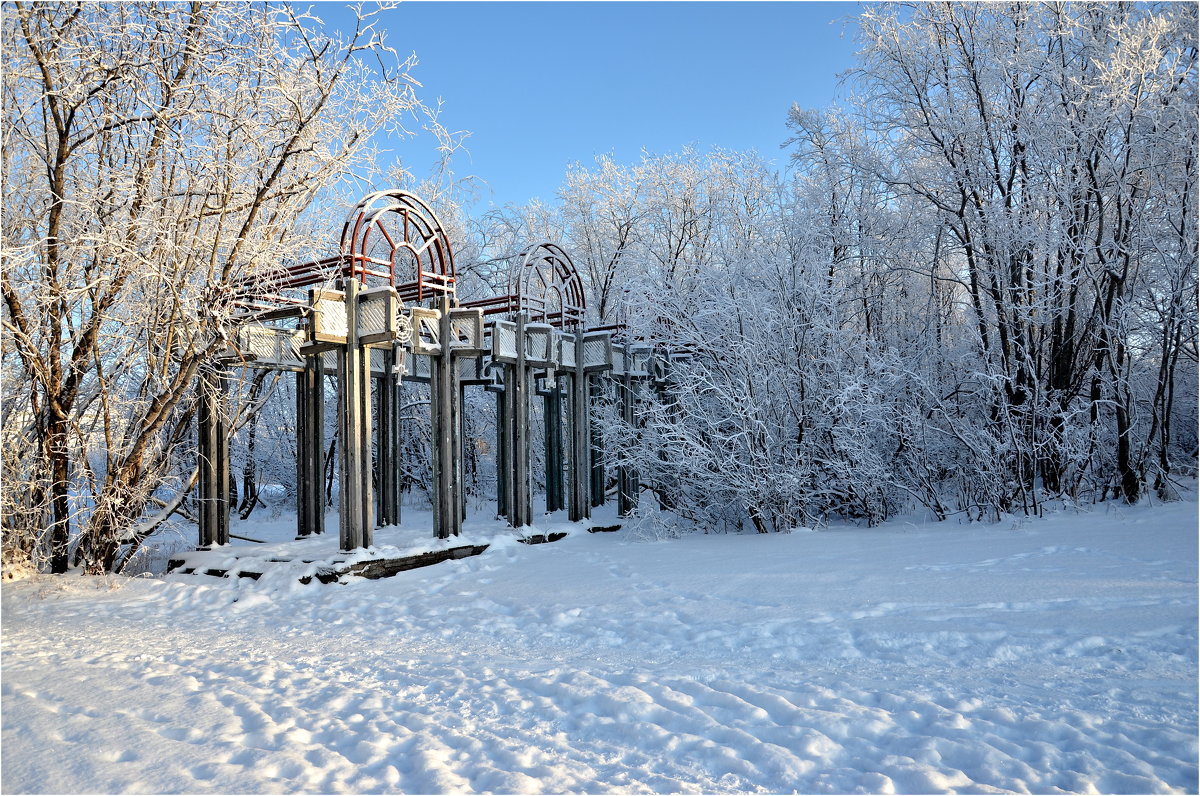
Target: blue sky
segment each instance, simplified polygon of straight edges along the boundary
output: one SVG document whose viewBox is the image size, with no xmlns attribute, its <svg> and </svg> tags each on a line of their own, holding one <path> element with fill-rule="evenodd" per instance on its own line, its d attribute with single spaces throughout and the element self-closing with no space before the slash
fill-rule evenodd
<svg viewBox="0 0 1200 796">
<path fill-rule="evenodd" d="M 412 75 L 423 84 L 423 100 L 443 99 L 442 123 L 451 129 L 472 132 L 454 165 L 457 176 L 473 174 L 486 181 L 480 205 L 523 203 L 536 196 L 551 202 L 569 164 L 611 152 L 620 162 L 636 162 L 643 148 L 655 153 L 675 152 L 687 145 L 757 151 L 783 169 L 788 158 L 778 147 L 787 136 L 786 113 L 793 101 L 807 107 L 824 107 L 839 97 L 837 74 L 853 65 L 853 28 L 847 21 L 859 11 L 859 3 L 833 2 L 408 2 L 382 15 L 389 42 L 403 56 L 415 50 L 420 62 Z M 399 156 L 418 174 L 430 163 L 431 139 L 423 135 L 400 145 Z M 327 4 L 313 8 L 331 26 L 342 22 L 341 5 Z"/>
</svg>

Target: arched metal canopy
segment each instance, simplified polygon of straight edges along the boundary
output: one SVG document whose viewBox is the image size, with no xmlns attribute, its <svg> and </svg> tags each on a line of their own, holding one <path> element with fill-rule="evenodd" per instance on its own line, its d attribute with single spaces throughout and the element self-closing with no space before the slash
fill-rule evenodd
<svg viewBox="0 0 1200 796">
<path fill-rule="evenodd" d="M 586 301 L 583 283 L 571 259 L 561 247 L 551 242 L 542 242 L 525 247 L 515 258 L 520 262 L 510 276 L 508 294 L 464 302 L 463 306 L 481 309 L 485 315 L 527 313 L 532 321 L 549 324 L 562 329 L 581 329 L 586 317 Z"/>
<path fill-rule="evenodd" d="M 370 193 L 354 206 L 342 227 L 338 254 L 331 257 L 284 266 L 248 277 L 238 284 L 236 303 L 242 310 L 255 315 L 288 314 L 305 304 L 306 298 L 295 289 L 325 284 L 337 279 L 355 279 L 368 286 L 388 285 L 394 287 L 403 303 L 418 304 L 435 300 L 444 295 L 455 298 L 456 277 L 453 253 L 448 236 L 433 210 L 422 200 L 409 192 L 395 189 Z"/>
<path fill-rule="evenodd" d="M 344 274 L 366 283 L 370 280 L 393 286 L 405 303 L 418 303 L 445 295 L 453 299 L 455 292 L 455 267 L 449 239 L 432 209 L 421 199 L 405 191 L 393 190 L 376 192 L 363 198 L 349 215 L 343 227 L 341 241 Z"/>
<path fill-rule="evenodd" d="M 528 313 L 532 320 L 553 324 L 562 328 L 579 326 L 584 321 L 586 305 L 582 281 L 571 259 L 558 245 L 548 242 L 543 242 L 527 248 L 522 254 L 522 262 L 517 272 L 515 293 L 519 309 Z"/>
</svg>

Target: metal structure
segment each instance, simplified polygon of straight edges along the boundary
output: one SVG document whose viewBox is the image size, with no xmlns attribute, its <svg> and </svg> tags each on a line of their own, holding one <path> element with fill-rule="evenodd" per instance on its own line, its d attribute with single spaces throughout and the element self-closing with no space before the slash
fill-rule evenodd
<svg viewBox="0 0 1200 796">
<path fill-rule="evenodd" d="M 239 284 L 235 300 L 240 325 L 223 356 L 203 372 L 199 380 L 200 547 L 228 543 L 228 432 L 224 408 L 230 366 L 266 368 L 296 372 L 298 538 L 324 531 L 324 473 L 325 373 L 336 373 L 340 544 L 345 551 L 372 545 L 373 527 L 400 522 L 399 430 L 405 409 L 428 402 L 432 431 L 434 534 L 439 537 L 458 536 L 465 513 L 463 452 L 465 388 L 476 384 L 497 395 L 497 510 L 515 528 L 532 524 L 531 417 L 534 396 L 541 397 L 547 511 L 567 510 L 571 520 L 584 520 L 605 498 L 603 459 L 589 413 L 604 372 L 616 381 L 625 418 L 633 420 L 634 380 L 650 376 L 648 346 L 614 345 L 609 330 L 585 330 L 586 304 L 582 281 L 568 255 L 556 244 L 542 241 L 518 254 L 504 294 L 458 304 L 452 247 L 442 226 L 426 203 L 402 190 L 372 193 L 357 204 L 344 223 L 337 256 L 278 268 Z M 638 490 L 636 473 L 618 470 L 619 513 L 633 511 Z M 404 402 L 403 382 L 428 383 L 430 401 Z"/>
<path fill-rule="evenodd" d="M 356 205 L 343 224 L 338 255 L 281 267 L 247 278 L 239 284 L 234 304 L 250 319 L 265 320 L 290 317 L 305 310 L 306 298 L 296 290 L 354 279 L 364 286 L 390 286 L 403 303 L 435 302 L 442 297 L 454 298 L 456 277 L 452 251 L 448 237 L 432 210 L 422 200 L 404 191 L 383 191 L 369 194 Z"/>
</svg>

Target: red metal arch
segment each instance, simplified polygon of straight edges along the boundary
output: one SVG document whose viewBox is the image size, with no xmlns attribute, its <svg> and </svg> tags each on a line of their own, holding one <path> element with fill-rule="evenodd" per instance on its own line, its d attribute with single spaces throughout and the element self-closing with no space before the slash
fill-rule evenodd
<svg viewBox="0 0 1200 796">
<path fill-rule="evenodd" d="M 375 192 L 363 198 L 349 215 L 343 227 L 340 244 L 346 275 L 366 282 L 370 276 L 394 286 L 402 301 L 415 303 L 445 295 L 454 298 L 456 277 L 452 250 L 448 237 L 432 209 L 414 194 L 398 190 Z"/>
<path fill-rule="evenodd" d="M 421 303 L 447 294 L 452 300 L 455 296 L 456 276 L 452 249 L 447 234 L 431 208 L 415 195 L 400 190 L 374 192 L 360 200 L 349 214 L 342 228 L 339 254 L 324 259 L 279 266 L 238 282 L 235 303 L 244 313 L 258 317 L 292 314 L 306 302 L 305 296 L 294 294 L 297 289 L 327 283 L 336 278 L 354 278 L 366 284 L 387 284 L 393 286 L 404 303 Z"/>
<path fill-rule="evenodd" d="M 585 322 L 586 302 L 582 280 L 570 258 L 560 246 L 549 242 L 542 242 L 528 247 L 520 254 L 521 264 L 517 270 L 513 292 L 519 309 L 528 313 L 533 321 L 551 323 L 561 328 L 576 327 Z"/>
<path fill-rule="evenodd" d="M 519 264 L 510 274 L 508 294 L 463 302 L 464 307 L 480 309 L 486 315 L 510 315 L 524 310 L 536 322 L 548 323 L 562 329 L 581 329 L 586 319 L 586 300 L 582 281 L 571 259 L 561 247 L 548 241 L 526 247 L 512 260 L 519 258 Z"/>
</svg>

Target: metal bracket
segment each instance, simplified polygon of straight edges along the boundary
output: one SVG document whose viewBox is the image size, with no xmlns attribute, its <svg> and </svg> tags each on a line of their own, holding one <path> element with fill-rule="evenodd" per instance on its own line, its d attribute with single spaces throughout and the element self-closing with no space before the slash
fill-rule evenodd
<svg viewBox="0 0 1200 796">
<path fill-rule="evenodd" d="M 234 352 L 245 366 L 290 371 L 301 371 L 305 368 L 302 351 L 306 337 L 305 331 L 300 329 L 283 329 L 250 322 L 237 330 L 237 348 Z"/>
<path fill-rule="evenodd" d="M 485 351 L 483 327 L 483 310 L 467 308 L 451 309 L 449 313 L 451 339 L 449 343 L 451 351 L 455 356 L 477 356 Z"/>
<path fill-rule="evenodd" d="M 536 323 L 526 323 L 525 328 L 525 359 L 527 364 L 532 366 L 555 367 L 558 363 L 558 357 L 559 353 L 553 337 L 554 327 L 548 324 Z"/>
<path fill-rule="evenodd" d="M 433 356 L 415 353 L 411 356 L 407 356 L 403 363 L 403 380 L 425 384 L 430 383 L 434 367 Z"/>
<path fill-rule="evenodd" d="M 610 333 L 605 331 L 599 332 L 584 332 L 583 337 L 583 368 L 585 372 L 593 372 L 609 370 L 613 366 L 612 355 L 613 347 Z"/>
<path fill-rule="evenodd" d="M 360 345 L 367 347 L 377 347 L 390 348 L 400 333 L 401 329 L 401 305 L 397 292 L 388 285 L 365 290 L 359 293 L 358 320 L 357 337 Z"/>
<path fill-rule="evenodd" d="M 552 344 L 556 348 L 558 365 L 560 369 L 572 371 L 577 370 L 576 342 L 577 338 L 575 334 L 567 332 L 555 331 Z"/>
<path fill-rule="evenodd" d="M 348 334 L 345 300 L 345 294 L 341 291 L 311 289 L 309 293 L 311 309 L 308 325 L 308 341 L 315 344 L 328 343 L 335 345 L 346 345 Z"/>
<path fill-rule="evenodd" d="M 498 320 L 491 323 L 491 352 L 493 360 L 506 364 L 515 364 L 518 357 L 516 323 L 510 321 Z"/>
<path fill-rule="evenodd" d="M 414 354 L 429 355 L 439 354 L 442 349 L 442 342 L 440 338 L 440 324 L 441 312 L 436 309 L 420 307 L 411 307 L 410 314 L 412 332 L 410 342 L 411 348 Z"/>
</svg>

